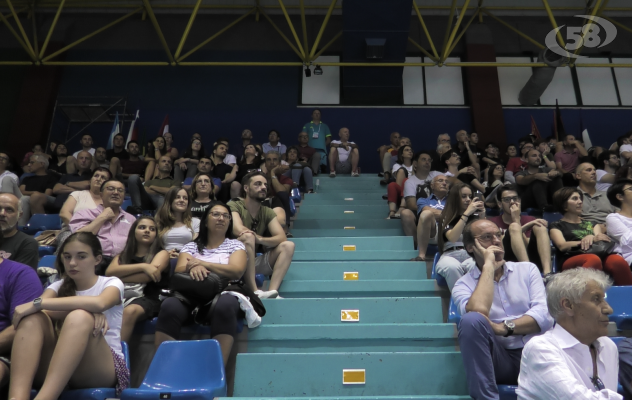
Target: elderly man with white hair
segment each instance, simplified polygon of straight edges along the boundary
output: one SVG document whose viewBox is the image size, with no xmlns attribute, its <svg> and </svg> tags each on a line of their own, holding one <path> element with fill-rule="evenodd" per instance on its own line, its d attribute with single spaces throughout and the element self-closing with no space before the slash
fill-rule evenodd
<svg viewBox="0 0 632 400">
<path fill-rule="evenodd" d="M 547 303 L 550 313 L 556 322 L 556 326 L 551 330 L 529 341 L 523 349 L 517 393 L 519 399 L 554 399 L 558 400 L 599 399 L 623 399 L 621 395 L 617 394 L 619 364 L 617 347 L 612 340 L 607 337 L 608 317 L 613 311 L 605 298 L 605 294 L 612 283 L 608 276 L 601 271 L 583 268 L 574 268 L 555 275 L 547 285 Z"/>
</svg>

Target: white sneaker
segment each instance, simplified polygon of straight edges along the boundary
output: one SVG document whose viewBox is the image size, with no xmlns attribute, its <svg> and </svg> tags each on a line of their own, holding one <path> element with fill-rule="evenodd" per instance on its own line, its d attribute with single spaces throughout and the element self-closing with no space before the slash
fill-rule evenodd
<svg viewBox="0 0 632 400">
<path fill-rule="evenodd" d="M 260 296 L 265 292 L 261 290 L 257 290 L 253 292 L 255 293 L 254 294 L 258 296 L 258 297 L 262 297 Z"/>
<path fill-rule="evenodd" d="M 357 172 L 352 172 L 351 176 L 354 177 L 358 177 L 361 175 Z"/>
<path fill-rule="evenodd" d="M 329 176 L 332 178 L 335 178 L 336 177 L 336 173 L 337 172 L 334 171 L 330 172 Z"/>
<path fill-rule="evenodd" d="M 277 290 L 271 290 L 269 291 L 259 291 L 262 293 L 256 293 L 260 299 L 270 299 L 277 298 L 279 295 Z"/>
</svg>

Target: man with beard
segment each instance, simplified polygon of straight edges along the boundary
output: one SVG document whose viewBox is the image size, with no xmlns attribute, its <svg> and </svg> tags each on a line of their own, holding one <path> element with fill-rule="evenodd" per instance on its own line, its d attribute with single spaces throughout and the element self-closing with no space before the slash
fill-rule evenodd
<svg viewBox="0 0 632 400">
<path fill-rule="evenodd" d="M 158 175 L 152 179 L 147 181 L 143 184 L 138 175 L 132 175 L 129 179 L 128 185 L 134 214 L 143 210 L 158 210 L 164 201 L 164 197 L 170 188 L 176 186 L 174 181 L 170 175 L 172 168 L 172 161 L 170 155 L 162 155 L 158 161 Z"/>
<path fill-rule="evenodd" d="M 140 159 L 140 147 L 137 141 L 132 140 L 127 144 L 128 152 L 128 158 L 119 158 L 115 156 L 111 159 L 109 168 L 113 176 L 122 181 L 125 182 L 132 176 L 137 175 L 143 182 L 147 174 L 148 162 Z"/>
<path fill-rule="evenodd" d="M 109 159 L 107 157 L 107 151 L 104 147 L 100 146 L 96 148 L 96 149 L 93 162 L 92 163 L 92 169 L 96 169 L 96 168 L 101 167 L 108 168 L 109 170 L 110 163 Z"/>
<path fill-rule="evenodd" d="M 242 131 L 241 136 L 241 144 L 237 146 L 234 150 L 237 162 L 238 164 L 241 160 L 244 154 L 245 147 L 250 144 L 251 144 L 252 138 L 252 132 L 248 129 L 246 129 Z"/>
<path fill-rule="evenodd" d="M 248 257 L 248 263 L 244 278 L 245 283 L 261 298 L 280 298 L 278 290 L 291 263 L 295 248 L 294 243 L 288 241 L 281 225 L 277 219 L 276 214 L 269 207 L 262 205 L 268 194 L 268 181 L 265 175 L 258 171 L 253 171 L 245 176 L 242 181 L 244 197 L 233 200 L 227 203 L 231 210 L 233 222 L 233 234 L 245 245 Z M 256 290 L 255 273 L 271 275 L 270 283 L 267 291 Z M 255 258 L 256 250 L 263 250 L 263 254 Z"/>
<path fill-rule="evenodd" d="M 116 134 L 113 139 L 113 149 L 106 150 L 106 160 L 112 160 L 112 158 L 116 157 L 121 160 L 124 159 L 129 159 L 129 153 L 124 149 L 125 141 L 125 137 L 121 134 Z"/>
<path fill-rule="evenodd" d="M 220 201 L 227 203 L 230 199 L 230 183 L 235 179 L 238 167 L 237 165 L 231 166 L 224 163 L 227 153 L 227 148 L 225 144 L 221 142 L 217 142 L 214 146 L 211 158 L 213 165 L 212 173 L 213 177 L 221 179 L 221 187 L 218 195 L 217 196 Z M 198 168 L 199 170 L 199 163 Z"/>
<path fill-rule="evenodd" d="M 207 156 L 205 156 L 200 158 L 197 168 L 198 170 L 197 174 L 211 174 L 213 167 L 212 160 Z M 216 199 L 217 197 L 222 185 L 221 183 L 221 179 L 212 176 L 213 189 L 213 193 Z M 182 185 L 183 189 L 190 190 L 194 178 L 190 177 L 185 179 Z"/>
<path fill-rule="evenodd" d="M 290 204 L 289 194 L 293 183 L 292 179 L 282 174 L 289 170 L 289 166 L 281 164 L 280 154 L 276 150 L 272 150 L 265 155 L 265 164 L 262 170 L 265 174 L 267 181 L 270 182 L 267 191 L 267 197 L 264 204 L 272 209 L 276 213 L 278 220 L 281 225 L 285 229 L 289 226 Z"/>
<path fill-rule="evenodd" d="M 2 193 L 0 196 L 0 229 L 4 238 L 0 247 L 0 258 L 15 261 L 19 263 L 24 264 L 36 269 L 38 262 L 38 245 L 37 241 L 25 233 L 17 230 L 18 220 L 22 212 L 19 199 L 14 195 L 10 193 Z"/>
</svg>

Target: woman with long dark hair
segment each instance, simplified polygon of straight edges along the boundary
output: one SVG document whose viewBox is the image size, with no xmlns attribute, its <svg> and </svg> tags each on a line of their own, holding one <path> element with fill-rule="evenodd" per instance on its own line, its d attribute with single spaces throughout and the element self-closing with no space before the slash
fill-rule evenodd
<svg viewBox="0 0 632 400">
<path fill-rule="evenodd" d="M 189 273 L 192 279 L 202 281 L 206 278 L 209 272 L 217 274 L 221 278 L 232 280 L 240 279 L 245 272 L 247 259 L 245 247 L 240 241 L 231 238 L 233 226 L 230 209 L 224 204 L 218 201 L 213 201 L 201 222 L 200 233 L 195 241 L 188 244 L 181 249 L 175 270 L 176 273 Z M 215 308 L 207 317 L 206 322 L 210 324 L 212 338 L 219 340 L 225 366 L 229 357 L 236 333 L 238 319 L 243 317 L 238 300 L 231 295 L 221 295 L 217 301 Z M 158 347 L 163 341 L 178 340 L 181 328 L 186 321 L 190 319 L 191 313 L 198 305 L 182 296 L 174 296 L 164 300 L 159 313 L 155 337 L 155 346 Z"/>
<path fill-rule="evenodd" d="M 471 187 L 461 182 L 457 183 L 450 187 L 445 207 L 442 212 L 439 224 L 438 246 L 441 256 L 436 266 L 436 271 L 445 278 L 451 291 L 457 280 L 465 274 L 462 263 L 470 257 L 464 247 L 462 234 L 466 225 L 474 220 L 485 218 L 485 207 L 483 201 L 479 198 L 474 196 L 474 192 Z"/>
<path fill-rule="evenodd" d="M 159 313 L 161 302 L 159 298 L 162 289 L 168 288 L 169 266 L 169 255 L 167 251 L 163 250 L 157 237 L 157 226 L 152 216 L 142 216 L 134 222 L 131 226 L 126 244 L 121 254 L 115 256 L 106 271 L 106 276 L 115 276 L 121 279 L 125 284 L 124 307 L 121 331 L 121 341 L 128 341 L 131 336 L 136 322 L 154 318 Z"/>
<path fill-rule="evenodd" d="M 160 159 L 163 155 L 171 155 L 167 148 L 165 139 L 162 136 L 158 136 L 153 142 L 149 142 L 147 146 L 147 155 L 145 156 L 145 160 L 148 161 L 148 166 L 147 171 L 152 171 L 150 176 L 146 176 L 146 181 L 150 180 L 154 177 L 159 175 L 158 170 L 158 163 Z"/>
<path fill-rule="evenodd" d="M 231 198 L 235 198 L 240 196 L 241 188 L 241 181 L 245 175 L 252 171 L 259 169 L 262 163 L 261 154 L 262 150 L 259 149 L 260 145 L 251 143 L 245 146 L 243 156 L 238 163 L 238 171 L 235 179 L 231 184 Z"/>
<path fill-rule="evenodd" d="M 191 199 L 188 192 L 184 189 L 177 187 L 173 187 L 167 192 L 163 204 L 156 214 L 156 220 L 158 228 L 158 238 L 160 239 L 162 247 L 169 252 L 172 258 L 177 258 L 179 250 L 186 244 L 195 239 L 198 235 L 200 224 L 200 219 L 192 217 L 191 210 Z"/>
<path fill-rule="evenodd" d="M 387 187 L 389 214 L 388 219 L 399 219 L 403 210 L 405 209 L 405 205 L 403 202 L 403 191 L 404 185 L 409 176 L 414 175 L 412 162 L 414 154 L 412 147 L 409 145 L 405 145 L 399 147 L 398 152 L 397 160 L 392 169 L 392 175 L 395 180 L 394 182 L 390 182 Z"/>
<path fill-rule="evenodd" d="M 197 173 L 197 165 L 201 158 L 205 157 L 205 151 L 203 146 L 201 140 L 194 138 L 191 142 L 190 147 L 185 152 L 182 158 L 179 159 L 174 162 L 174 179 L 178 182 L 182 182 L 187 178 L 193 178 Z"/>
<path fill-rule="evenodd" d="M 120 279 L 95 275 L 95 269 L 102 259 L 101 244 L 94 234 L 86 232 L 78 232 L 71 235 L 63 244 L 56 259 L 56 267 L 62 279 L 49 286 L 40 297 L 31 302 L 15 307 L 13 322 L 16 331 L 13 343 L 9 399 L 29 399 L 32 386 L 40 388 L 37 399 L 57 399 L 67 386 L 73 389 L 99 387 L 116 387 L 118 394 L 129 385 L 129 374 L 122 351 L 120 332 L 122 320 L 124 287 Z"/>
<path fill-rule="evenodd" d="M 61 143 L 56 146 L 54 150 L 49 164 L 49 170 L 54 171 L 62 175 L 67 173 L 67 163 L 66 165 L 67 157 L 67 148 L 65 144 Z"/>
<path fill-rule="evenodd" d="M 497 188 L 506 184 L 505 175 L 505 167 L 501 164 L 494 165 L 490 165 L 487 171 L 487 180 L 482 184 L 485 188 L 484 197 L 486 200 L 486 206 L 493 208 L 497 208 L 499 207 L 494 195 Z"/>
</svg>

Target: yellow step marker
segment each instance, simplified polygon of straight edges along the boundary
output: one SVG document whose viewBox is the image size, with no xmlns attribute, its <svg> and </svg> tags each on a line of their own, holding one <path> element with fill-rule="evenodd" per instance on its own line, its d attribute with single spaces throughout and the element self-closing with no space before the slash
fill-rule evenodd
<svg viewBox="0 0 632 400">
<path fill-rule="evenodd" d="M 351 198 L 346 198 L 343 200 L 348 201 L 352 201 L 355 199 Z"/>
<path fill-rule="evenodd" d="M 343 275 L 343 280 L 359 280 L 359 272 L 344 272 Z"/>
<path fill-rule="evenodd" d="M 343 369 L 343 385 L 357 385 L 366 383 L 365 374 L 365 369 Z"/>
<path fill-rule="evenodd" d="M 341 322 L 359 322 L 359 310 L 341 310 Z"/>
<path fill-rule="evenodd" d="M 356 251 L 356 245 L 343 245 L 343 251 Z"/>
<path fill-rule="evenodd" d="M 347 230 L 354 230 L 356 229 L 355 226 L 345 226 L 344 229 Z"/>
<path fill-rule="evenodd" d="M 345 214 L 352 214 L 355 212 L 353 211 L 344 211 Z"/>
</svg>

